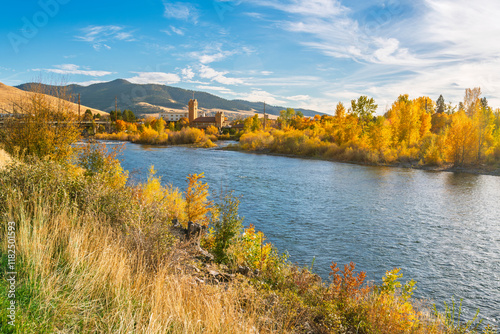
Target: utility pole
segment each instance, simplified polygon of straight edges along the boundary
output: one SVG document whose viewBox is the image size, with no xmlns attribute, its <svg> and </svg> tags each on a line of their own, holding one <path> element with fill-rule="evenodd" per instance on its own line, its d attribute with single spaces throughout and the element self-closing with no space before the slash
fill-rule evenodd
<svg viewBox="0 0 500 334">
<path fill-rule="evenodd" d="M 266 129 L 266 104 L 264 101 L 264 132 Z"/>
<path fill-rule="evenodd" d="M 80 125 L 81 127 L 81 108 L 80 93 L 78 95 L 78 117 Z"/>
<path fill-rule="evenodd" d="M 117 96 L 115 96 L 115 117 L 117 117 Z"/>
</svg>

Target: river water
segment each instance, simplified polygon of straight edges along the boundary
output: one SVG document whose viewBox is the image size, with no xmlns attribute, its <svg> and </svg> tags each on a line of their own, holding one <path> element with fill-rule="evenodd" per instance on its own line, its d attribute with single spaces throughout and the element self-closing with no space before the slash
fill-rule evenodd
<svg viewBox="0 0 500 334">
<path fill-rule="evenodd" d="M 145 181 L 149 167 L 153 165 L 164 182 L 185 190 L 187 174 L 204 172 L 211 189 L 234 190 L 236 195 L 241 196 L 240 215 L 245 216 L 245 225 L 252 223 L 281 251 L 289 251 L 291 261 L 309 267 L 315 257 L 314 271 L 327 280 L 331 261 L 343 264 L 354 261 L 358 270 L 365 271 L 369 280 L 379 282 L 387 269 L 401 268 L 405 278 L 418 281 L 415 296 L 433 301 L 438 305 L 463 298 L 463 312 L 469 320 L 478 308 L 486 323 L 498 325 L 500 321 L 500 177 L 396 168 L 363 166 L 339 163 L 207 149 L 196 149 L 184 147 L 153 147 L 127 143 L 123 152 L 123 167 L 130 171 L 132 180 Z"/>
</svg>

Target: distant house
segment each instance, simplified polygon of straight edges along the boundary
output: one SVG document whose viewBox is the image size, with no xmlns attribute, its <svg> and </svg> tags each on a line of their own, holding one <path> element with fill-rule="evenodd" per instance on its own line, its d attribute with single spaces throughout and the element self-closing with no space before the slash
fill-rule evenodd
<svg viewBox="0 0 500 334">
<path fill-rule="evenodd" d="M 159 116 L 165 120 L 167 122 L 176 122 L 180 120 L 182 118 L 188 118 L 189 115 L 187 111 L 163 111 L 165 112 L 161 112 Z"/>
</svg>

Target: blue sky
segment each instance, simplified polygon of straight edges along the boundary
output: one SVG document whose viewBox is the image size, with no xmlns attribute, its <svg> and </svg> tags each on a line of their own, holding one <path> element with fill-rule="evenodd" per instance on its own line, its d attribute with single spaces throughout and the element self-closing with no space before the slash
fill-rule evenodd
<svg viewBox="0 0 500 334">
<path fill-rule="evenodd" d="M 0 81 L 10 86 L 41 79 L 45 81 L 87 84 L 123 78 L 136 83 L 160 83 L 189 89 L 202 90 L 227 98 L 266 102 L 275 105 L 306 108 L 332 113 L 338 100 L 347 103 L 363 94 L 374 97 L 382 114 L 402 92 L 414 97 L 426 95 L 435 100 L 441 94 L 455 104 L 462 100 L 465 89 L 479 86 L 493 107 L 500 107 L 500 2 L 496 0 L 399 0 L 377 1 L 301 0 L 229 0 L 185 1 L 153 0 L 134 1 L 28 0 L 5 3 L 0 14 Z"/>
</svg>

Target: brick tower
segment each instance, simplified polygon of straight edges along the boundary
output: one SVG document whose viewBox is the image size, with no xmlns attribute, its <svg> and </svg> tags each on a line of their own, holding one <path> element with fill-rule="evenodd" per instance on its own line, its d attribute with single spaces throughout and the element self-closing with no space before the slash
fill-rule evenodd
<svg viewBox="0 0 500 334">
<path fill-rule="evenodd" d="M 189 112 L 189 122 L 192 123 L 197 117 L 198 119 L 198 103 L 196 99 L 191 99 L 188 104 Z"/>
</svg>

